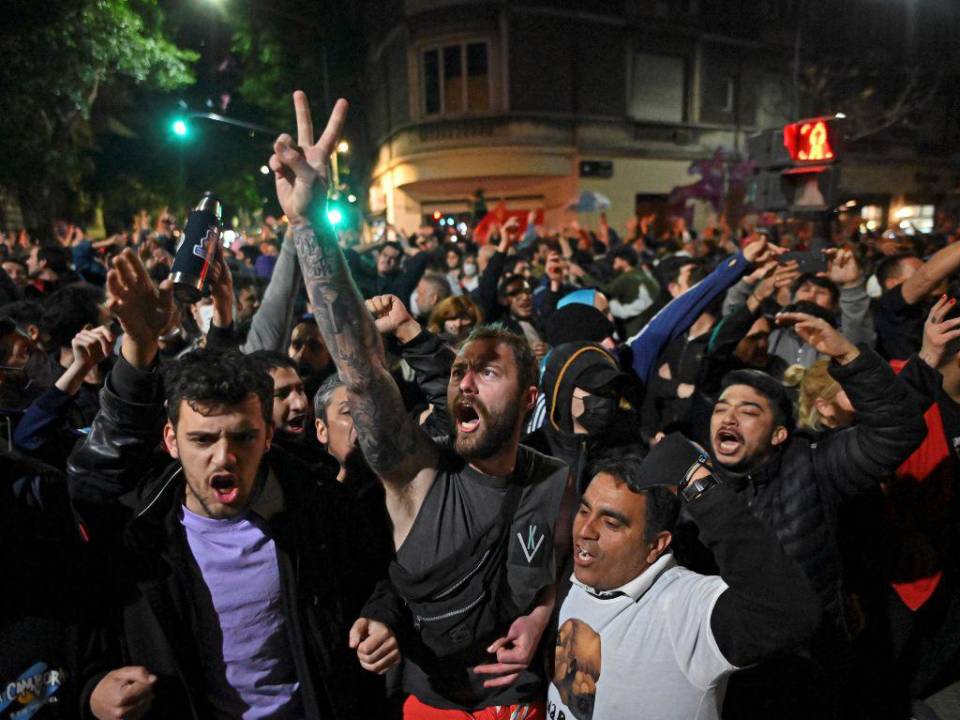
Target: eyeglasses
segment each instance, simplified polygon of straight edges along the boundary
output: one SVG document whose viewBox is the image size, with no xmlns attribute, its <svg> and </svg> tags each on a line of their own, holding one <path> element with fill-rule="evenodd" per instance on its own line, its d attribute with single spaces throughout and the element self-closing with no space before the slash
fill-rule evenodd
<svg viewBox="0 0 960 720">
<path fill-rule="evenodd" d="M 532 295 L 532 288 L 528 285 L 523 285 L 513 290 L 506 292 L 505 296 L 509 298 L 515 297 L 523 295 Z"/>
</svg>

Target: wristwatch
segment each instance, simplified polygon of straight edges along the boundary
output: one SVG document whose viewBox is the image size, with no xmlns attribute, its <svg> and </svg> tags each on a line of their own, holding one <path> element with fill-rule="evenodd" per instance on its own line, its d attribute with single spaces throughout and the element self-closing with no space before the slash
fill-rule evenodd
<svg viewBox="0 0 960 720">
<path fill-rule="evenodd" d="M 692 502 L 698 499 L 713 486 L 719 484 L 718 480 L 712 472 L 706 476 L 695 479 L 692 479 L 696 471 L 703 466 L 706 460 L 706 456 L 701 456 L 696 463 L 691 466 L 684 479 L 678 487 L 678 495 L 687 503 Z"/>
</svg>

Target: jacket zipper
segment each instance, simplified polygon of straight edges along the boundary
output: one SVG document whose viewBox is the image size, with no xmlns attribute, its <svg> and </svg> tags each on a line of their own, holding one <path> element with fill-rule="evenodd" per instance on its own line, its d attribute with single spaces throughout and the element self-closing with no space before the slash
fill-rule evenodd
<svg viewBox="0 0 960 720">
<path fill-rule="evenodd" d="M 450 594 L 467 582 L 483 565 L 486 561 L 492 551 L 488 548 L 484 553 L 476 565 L 466 574 L 451 585 L 435 595 L 430 599 L 437 600 L 442 599 Z"/>
<path fill-rule="evenodd" d="M 467 612 L 480 603 L 486 597 L 486 592 L 484 589 L 478 596 L 464 607 L 449 611 L 440 615 L 434 616 L 424 616 L 416 615 L 414 624 L 417 631 L 421 628 L 423 623 L 435 622 L 447 619 Z"/>
</svg>

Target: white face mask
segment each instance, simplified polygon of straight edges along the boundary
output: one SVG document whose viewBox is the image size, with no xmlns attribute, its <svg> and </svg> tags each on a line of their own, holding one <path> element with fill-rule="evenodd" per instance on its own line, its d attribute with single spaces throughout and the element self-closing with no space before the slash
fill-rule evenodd
<svg viewBox="0 0 960 720">
<path fill-rule="evenodd" d="M 476 276 L 477 272 L 477 265 L 474 263 L 465 263 L 463 266 L 463 274 L 468 277 Z"/>
</svg>

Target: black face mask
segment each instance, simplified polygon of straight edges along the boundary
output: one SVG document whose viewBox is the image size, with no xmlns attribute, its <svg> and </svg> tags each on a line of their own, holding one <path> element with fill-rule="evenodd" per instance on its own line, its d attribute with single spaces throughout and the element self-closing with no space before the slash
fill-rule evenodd
<svg viewBox="0 0 960 720">
<path fill-rule="evenodd" d="M 578 422 L 585 428 L 590 435 L 595 435 L 604 431 L 612 424 L 618 405 L 616 398 L 592 395 L 582 398 L 584 407 L 583 412 L 577 418 Z"/>
</svg>

